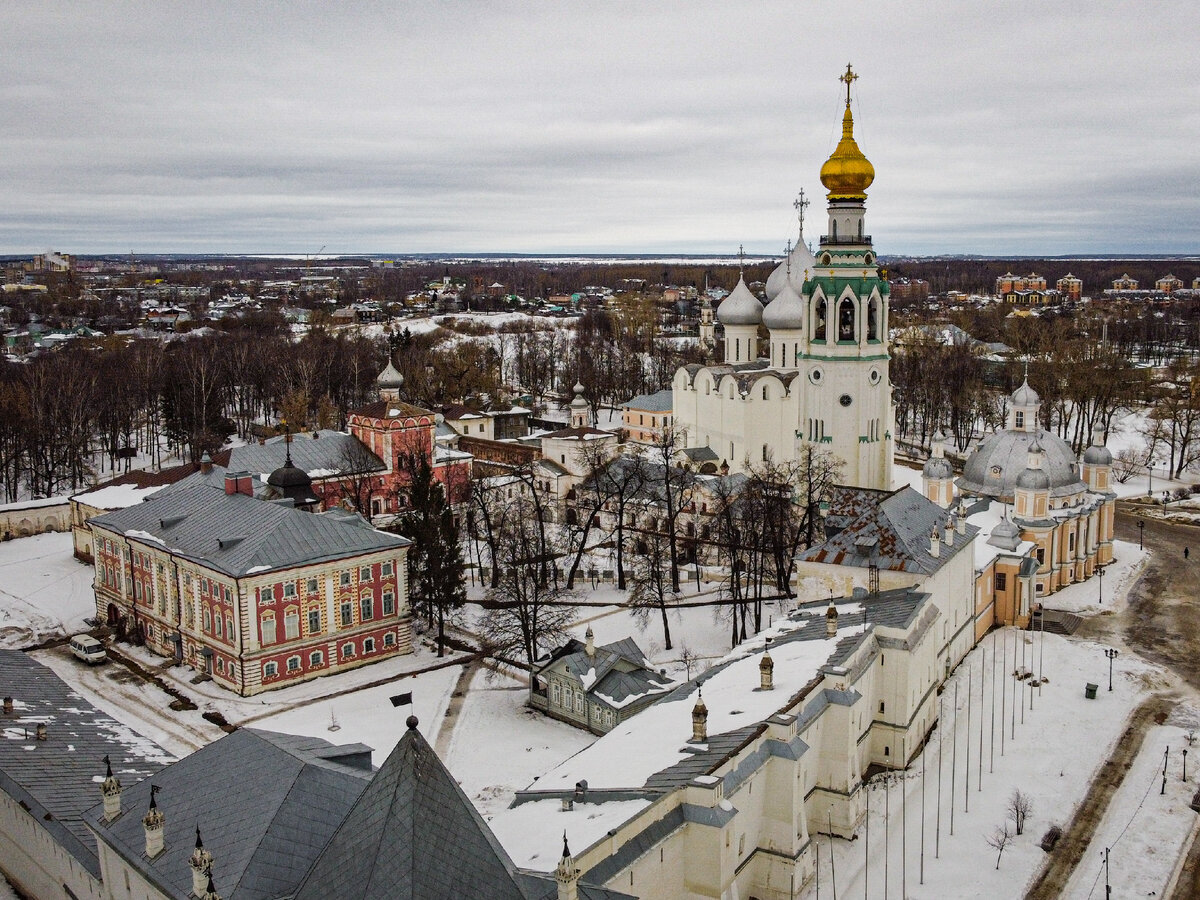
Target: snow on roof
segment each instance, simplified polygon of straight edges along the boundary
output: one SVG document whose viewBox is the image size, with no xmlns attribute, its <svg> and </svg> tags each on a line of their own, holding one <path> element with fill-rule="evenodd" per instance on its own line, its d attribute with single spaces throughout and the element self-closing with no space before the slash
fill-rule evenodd
<svg viewBox="0 0 1200 900">
<path fill-rule="evenodd" d="M 980 535 L 974 543 L 974 566 L 977 571 L 984 569 L 999 555 L 1015 556 L 1026 556 L 1034 546 L 1033 542 L 1023 541 L 1011 552 L 987 543 L 994 529 L 1005 517 L 1006 504 L 992 501 L 986 509 L 971 515 L 967 518 L 968 523 L 980 529 Z"/>
<path fill-rule="evenodd" d="M 573 790 L 577 782 L 586 780 L 590 789 L 641 789 L 651 776 L 689 757 L 693 750 L 686 745 L 692 733 L 691 717 L 698 682 L 708 709 L 708 735 L 712 737 L 763 721 L 783 708 L 826 664 L 843 638 L 863 632 L 863 624 L 842 626 L 834 637 L 777 642 L 769 650 L 775 663 L 775 691 L 756 691 L 760 684 L 759 664 L 767 636 L 775 638 L 797 630 L 797 621 L 787 620 L 737 647 L 716 669 L 625 722 L 538 780 L 537 791 Z M 839 610 L 846 622 L 862 605 L 849 604 Z"/>
<path fill-rule="evenodd" d="M 564 811 L 558 798 L 524 803 L 496 814 L 487 822 L 517 867 L 543 872 L 553 871 L 559 860 L 561 840 L 556 838 L 565 828 L 573 849 L 581 850 L 592 845 L 648 807 L 652 801 L 643 799 L 614 801 L 599 803 L 576 803 L 573 809 Z"/>
<path fill-rule="evenodd" d="M 86 505 L 103 510 L 114 510 L 126 508 L 142 501 L 162 488 L 163 484 L 144 488 L 132 484 L 119 484 L 100 488 L 76 495 L 72 498 Z"/>
<path fill-rule="evenodd" d="M 0 505 L 0 511 L 15 511 L 23 509 L 27 509 L 49 507 L 67 504 L 70 499 L 66 496 L 53 497 L 19 501 L 13 503 Z"/>
</svg>

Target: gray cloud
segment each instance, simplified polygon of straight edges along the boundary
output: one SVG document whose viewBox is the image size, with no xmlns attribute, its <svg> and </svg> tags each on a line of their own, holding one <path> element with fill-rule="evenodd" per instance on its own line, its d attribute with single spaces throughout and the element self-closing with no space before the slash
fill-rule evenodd
<svg viewBox="0 0 1200 900">
<path fill-rule="evenodd" d="M 837 76 L 850 59 L 862 78 L 855 86 L 856 135 L 878 171 L 868 207 L 875 243 L 883 253 L 1188 252 L 1200 248 L 1200 201 L 1194 188 L 1200 161 L 1200 67 L 1187 42 L 1191 5 L 1178 0 L 1142 7 L 1135 22 L 1126 3 L 993 4 L 870 2 L 866 3 L 554 3 L 240 4 L 0 5 L 0 32 L 9 36 L 0 63 L 0 252 L 25 253 L 51 246 L 70 251 L 348 251 L 729 252 L 741 242 L 756 252 L 778 252 L 796 228 L 789 201 L 801 186 L 814 198 L 808 236 L 821 232 L 819 168 L 839 137 L 841 102 Z"/>
</svg>

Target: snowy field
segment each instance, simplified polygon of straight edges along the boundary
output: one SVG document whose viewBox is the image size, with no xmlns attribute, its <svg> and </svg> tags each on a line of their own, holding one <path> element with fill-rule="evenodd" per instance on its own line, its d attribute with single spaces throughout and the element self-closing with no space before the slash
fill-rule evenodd
<svg viewBox="0 0 1200 900">
<path fill-rule="evenodd" d="M 74 558 L 71 533 L 54 533 L 28 537 L 0 543 L 0 649 L 18 649 L 39 643 L 47 638 L 76 633 L 87 628 L 82 619 L 96 615 L 92 586 L 95 570 Z"/>
<path fill-rule="evenodd" d="M 885 868 L 890 889 L 907 898 L 1020 898 L 1047 856 L 1037 843 L 1053 823 L 1064 827 L 1123 730 L 1129 713 L 1152 692 L 1169 687 L 1170 679 L 1157 668 L 1123 653 L 1114 669 L 1114 692 L 1106 691 L 1108 664 L 1100 645 L 1050 635 L 1030 637 L 1005 628 L 989 636 L 958 669 L 943 694 L 943 719 L 922 754 L 886 790 L 882 780 L 872 783 L 869 818 L 870 864 L 865 870 L 866 826 L 860 826 L 856 841 L 833 840 L 833 867 L 827 838 L 821 838 L 821 881 L 827 891 L 835 875 L 842 896 L 884 896 Z M 1180 779 L 1185 727 L 1168 725 L 1150 730 L 1142 750 L 1110 806 L 1066 896 L 1088 898 L 1096 872 L 1097 848 L 1109 843 L 1120 856 L 1125 886 L 1115 896 L 1150 896 L 1167 883 L 1197 814 L 1185 806 L 1198 785 L 1192 772 L 1186 785 Z M 996 853 L 986 838 L 1007 820 L 1009 797 L 1018 788 L 1033 800 L 1025 833 L 1009 844 L 996 870 Z M 997 653 L 1004 654 L 994 672 L 1011 671 L 1015 642 L 1025 644 L 1035 675 L 1043 664 L 1048 683 L 1030 700 L 1029 688 L 1018 689 L 1019 707 L 1013 708 L 1013 678 L 992 680 Z M 1158 796 L 1164 750 L 1173 746 L 1166 796 Z M 1096 700 L 1084 699 L 1084 685 L 1088 681 L 1102 685 Z M 921 885 L 922 803 L 924 802 L 924 884 Z M 803 896 L 816 897 L 815 882 Z"/>
</svg>

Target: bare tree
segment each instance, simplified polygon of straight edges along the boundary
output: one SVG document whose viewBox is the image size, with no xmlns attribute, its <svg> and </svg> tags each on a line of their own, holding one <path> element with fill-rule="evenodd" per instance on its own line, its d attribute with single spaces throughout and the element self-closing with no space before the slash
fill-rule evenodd
<svg viewBox="0 0 1200 900">
<path fill-rule="evenodd" d="M 632 580 L 633 584 L 629 597 L 629 603 L 633 610 L 633 614 L 643 626 L 656 610 L 661 618 L 664 636 L 664 646 L 667 651 L 672 649 L 668 610 L 678 605 L 680 597 L 678 591 L 672 589 L 667 571 L 669 562 L 665 536 L 655 529 L 647 533 L 643 542 L 645 552 L 635 555 Z"/>
<path fill-rule="evenodd" d="M 384 464 L 366 445 L 356 438 L 351 437 L 343 440 L 335 461 L 342 496 L 350 502 L 354 509 L 368 517 L 372 514 L 371 505 L 372 495 L 379 480 L 378 473 L 384 469 Z"/>
<path fill-rule="evenodd" d="M 1014 823 L 1016 835 L 1023 834 L 1027 818 L 1032 814 L 1033 807 L 1031 798 L 1019 789 L 1015 789 L 1009 799 L 1008 809 Z"/>
<path fill-rule="evenodd" d="M 1010 830 L 1007 821 L 1001 826 L 997 826 L 991 835 L 986 838 L 987 844 L 998 851 L 996 867 L 998 871 L 1003 852 L 1011 842 L 1014 836 Z"/>
</svg>

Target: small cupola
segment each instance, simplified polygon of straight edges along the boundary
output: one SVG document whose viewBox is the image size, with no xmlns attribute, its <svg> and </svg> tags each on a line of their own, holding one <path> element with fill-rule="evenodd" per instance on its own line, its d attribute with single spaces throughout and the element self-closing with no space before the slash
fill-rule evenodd
<svg viewBox="0 0 1200 900">
<path fill-rule="evenodd" d="M 581 382 L 576 382 L 573 389 L 574 397 L 570 405 L 570 428 L 585 428 L 589 426 L 591 417 L 591 410 L 588 401 L 583 397 L 584 387 Z"/>
<path fill-rule="evenodd" d="M 119 816 L 121 811 L 121 796 L 122 790 L 121 781 L 113 774 L 109 755 L 105 755 L 103 759 L 106 767 L 105 777 L 101 784 L 101 789 L 103 801 L 104 817 L 106 821 L 111 822 Z"/>
<path fill-rule="evenodd" d="M 693 734 L 690 743 L 705 743 L 707 740 L 707 729 L 708 709 L 703 700 L 702 692 L 698 692 L 698 698 L 692 712 L 692 716 Z"/>
<path fill-rule="evenodd" d="M 773 675 L 774 663 L 769 651 L 771 639 L 767 637 L 766 648 L 759 663 L 760 681 L 760 691 L 769 691 L 773 690 Z"/>
<path fill-rule="evenodd" d="M 389 359 L 385 369 L 376 377 L 376 384 L 381 399 L 390 402 L 398 402 L 401 389 L 404 383 L 404 379 L 401 373 L 397 370 Z"/>
<path fill-rule="evenodd" d="M 145 855 L 152 859 L 159 855 L 164 849 L 165 838 L 164 834 L 165 822 L 165 815 L 157 808 L 156 795 L 159 789 L 158 785 L 150 785 L 150 801 L 148 811 L 143 817 L 142 821 L 145 833 Z"/>
<path fill-rule="evenodd" d="M 208 876 L 204 892 L 200 897 L 200 900 L 224 900 L 216 890 L 211 873 Z"/>
<path fill-rule="evenodd" d="M 194 852 L 189 859 L 189 865 L 192 876 L 193 894 L 198 897 L 202 897 L 206 893 L 208 884 L 211 878 L 213 863 L 213 855 L 204 848 L 199 827 L 196 827 L 196 840 Z"/>
</svg>

